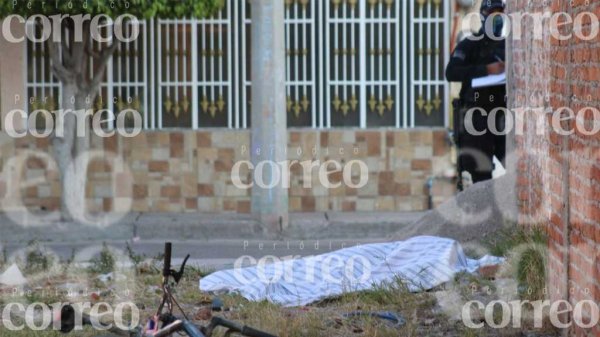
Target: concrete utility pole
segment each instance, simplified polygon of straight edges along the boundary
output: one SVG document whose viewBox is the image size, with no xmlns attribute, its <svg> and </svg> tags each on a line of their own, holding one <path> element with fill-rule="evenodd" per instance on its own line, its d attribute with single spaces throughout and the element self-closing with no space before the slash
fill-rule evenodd
<svg viewBox="0 0 600 337">
<path fill-rule="evenodd" d="M 278 163 L 286 160 L 287 134 L 287 125 L 285 85 L 285 51 L 284 0 L 252 0 L 252 62 L 251 143 L 252 151 L 251 158 L 255 168 L 255 177 L 259 175 L 263 179 L 254 179 L 254 184 L 252 190 L 252 212 L 261 222 L 269 234 L 275 234 L 288 225 L 288 190 L 283 187 L 283 181 L 284 175 Z"/>
</svg>

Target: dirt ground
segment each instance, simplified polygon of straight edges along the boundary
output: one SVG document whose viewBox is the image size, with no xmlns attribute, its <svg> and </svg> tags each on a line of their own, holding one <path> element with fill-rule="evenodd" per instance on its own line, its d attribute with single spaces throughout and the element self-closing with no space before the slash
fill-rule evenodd
<svg viewBox="0 0 600 337">
<path fill-rule="evenodd" d="M 460 313 L 465 303 L 474 299 L 486 304 L 496 299 L 510 299 L 518 297 L 516 279 L 509 257 L 505 267 L 476 275 L 458 274 L 453 281 L 434 290 L 410 294 L 400 280 L 392 284 L 377 285 L 370 291 L 349 294 L 308 306 L 295 308 L 283 308 L 266 302 L 254 303 L 234 295 L 225 295 L 218 298 L 222 304 L 220 312 L 211 309 L 215 297 L 200 293 L 197 283 L 208 271 L 191 268 L 186 272 L 175 294 L 185 314 L 197 324 L 206 325 L 213 315 L 221 316 L 282 337 L 319 336 L 428 336 L 461 337 L 482 336 L 515 337 L 519 336 L 536 337 L 559 336 L 553 329 L 534 329 L 526 318 L 518 328 L 491 329 L 487 324 L 481 329 L 470 329 L 465 326 Z M 161 298 L 160 257 L 149 259 L 131 255 L 132 261 L 137 261 L 136 268 L 114 273 L 113 278 L 102 280 L 98 277 L 111 261 L 106 256 L 95 261 L 91 267 L 82 268 L 74 265 L 63 265 L 27 277 L 34 280 L 26 287 L 30 292 L 15 297 L 11 289 L 5 289 L 0 298 L 0 308 L 15 301 L 25 303 L 88 302 L 105 302 L 113 304 L 131 301 L 142 311 L 140 320 L 144 321 L 155 313 Z M 496 180 L 476 185 L 417 220 L 411 230 L 393 235 L 390 239 L 400 240 L 417 235 L 434 235 L 454 238 L 469 247 L 488 249 L 490 240 L 501 237 L 500 233 L 514 225 L 516 212 L 515 197 L 510 175 Z M 27 336 L 53 337 L 61 334 L 50 331 L 9 331 L 0 324 L 0 337 Z M 358 311 L 370 313 L 377 312 L 392 312 L 403 321 L 397 324 L 377 318 L 363 316 L 350 318 L 344 315 Z M 98 332 L 88 329 L 70 334 L 77 337 L 100 336 Z M 483 311 L 471 311 L 475 322 L 483 321 Z M 214 336 L 225 336 L 221 329 Z M 494 311 L 494 317 L 498 319 L 498 313 Z M 502 255 L 504 250 L 495 250 Z"/>
<path fill-rule="evenodd" d="M 282 308 L 266 302 L 254 303 L 234 295 L 221 296 L 222 309 L 216 312 L 211 309 L 214 297 L 198 292 L 198 280 L 208 272 L 189 268 L 174 294 L 187 316 L 198 324 L 206 325 L 214 314 L 284 337 L 315 336 L 433 336 L 447 337 L 480 336 L 521 336 L 536 337 L 557 336 L 553 331 L 538 331 L 524 327 L 519 329 L 468 329 L 454 313 L 446 307 L 450 301 L 455 310 L 458 306 L 454 302 L 464 303 L 474 298 L 487 302 L 499 295 L 493 280 L 478 276 L 459 275 L 449 284 L 429 292 L 409 293 L 400 280 L 391 284 L 376 286 L 373 290 L 349 294 L 308 306 L 295 308 Z M 17 301 L 27 304 L 37 302 L 49 303 L 64 302 L 104 302 L 115 305 L 125 301 L 133 301 L 142 313 L 140 317 L 142 321 L 155 313 L 161 298 L 160 281 L 160 262 L 148 260 L 136 267 L 135 275 L 124 273 L 127 279 L 116 276 L 114 280 L 99 280 L 98 275 L 87 269 L 72 269 L 65 273 L 59 273 L 52 277 L 39 278 L 27 288 L 32 292 L 20 297 L 14 297 L 9 289 L 1 298 L 0 306 Z M 369 317 L 347 318 L 343 315 L 354 311 L 371 312 L 393 312 L 405 322 L 399 325 L 379 319 Z M 0 325 L 0 336 L 28 336 L 53 337 L 61 334 L 51 331 L 27 331 L 13 332 Z M 69 334 L 78 337 L 99 336 L 98 332 L 88 329 Z M 222 329 L 214 336 L 225 336 Z M 481 313 L 472 315 L 477 321 Z M 69 291 L 65 285 L 72 287 Z"/>
</svg>

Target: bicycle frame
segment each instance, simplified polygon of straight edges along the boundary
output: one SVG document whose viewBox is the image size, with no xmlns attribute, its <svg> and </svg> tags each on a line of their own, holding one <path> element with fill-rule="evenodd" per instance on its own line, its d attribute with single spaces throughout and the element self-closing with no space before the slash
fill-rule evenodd
<svg viewBox="0 0 600 337">
<path fill-rule="evenodd" d="M 177 272 L 171 270 L 171 262 L 172 244 L 166 242 L 163 271 L 163 298 L 155 317 L 155 324 L 162 322 L 166 325 L 159 329 L 148 331 L 139 326 L 131 330 L 127 331 L 114 327 L 105 329 L 111 333 L 119 336 L 128 337 L 166 337 L 178 332 L 184 332 L 191 337 L 211 337 L 213 333 L 219 326 L 227 329 L 226 336 L 228 336 L 232 333 L 238 333 L 250 337 L 278 337 L 219 317 L 213 317 L 208 327 L 198 326 L 192 323 L 187 317 L 173 296 L 169 282 L 172 277 L 177 285 L 183 274 L 189 255 L 185 259 L 179 271 Z M 74 330 L 76 324 L 75 319 L 75 311 L 72 306 L 66 305 L 61 310 L 60 322 L 61 326 L 61 332 L 68 333 Z M 82 313 L 82 325 L 93 325 L 91 317 Z M 176 318 L 173 314 L 173 304 L 175 304 L 184 316 L 183 319 Z M 167 313 L 163 312 L 166 307 Z"/>
<path fill-rule="evenodd" d="M 152 335 L 152 337 L 166 337 L 171 335 L 174 333 L 182 331 L 186 333 L 189 337 L 207 337 L 200 330 L 197 326 L 186 320 L 178 320 L 163 328 Z"/>
</svg>

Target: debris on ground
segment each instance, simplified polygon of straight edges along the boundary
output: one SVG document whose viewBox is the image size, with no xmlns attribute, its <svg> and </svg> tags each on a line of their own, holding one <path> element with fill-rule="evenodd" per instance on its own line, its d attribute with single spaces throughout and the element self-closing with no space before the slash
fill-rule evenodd
<svg viewBox="0 0 600 337">
<path fill-rule="evenodd" d="M 496 329 L 468 330 L 462 322 L 459 314 L 463 304 L 472 299 L 487 303 L 504 295 L 509 287 L 505 282 L 512 281 L 510 293 L 517 294 L 515 281 L 502 279 L 502 270 L 492 282 L 478 273 L 460 273 L 447 283 L 426 292 L 411 293 L 399 282 L 360 292 L 348 293 L 304 306 L 292 307 L 283 307 L 267 302 L 252 302 L 235 294 L 211 296 L 198 291 L 198 278 L 205 274 L 191 271 L 183 277 L 177 290 L 180 304 L 196 324 L 206 324 L 215 316 L 244 323 L 280 336 L 320 336 L 343 337 L 388 336 L 418 336 L 441 337 L 487 336 L 496 337 L 518 336 L 539 337 L 556 337 L 560 334 L 533 329 L 526 324 L 523 329 Z M 88 269 L 81 267 L 81 273 L 75 271 L 69 275 L 58 274 L 40 279 L 30 279 L 27 285 L 33 289 L 36 301 L 49 304 L 59 302 L 86 301 L 89 296 L 99 296 L 91 302 L 120 303 L 124 300 L 118 298 L 113 291 L 109 291 L 111 284 L 102 283 L 98 278 L 99 273 L 88 273 Z M 156 299 L 162 290 L 154 285 L 160 280 L 158 268 L 155 273 L 141 273 L 136 276 L 136 281 L 130 289 L 136 294 L 135 304 L 140 310 L 140 317 L 151 317 L 156 314 Z M 400 327 L 394 327 L 393 322 L 368 316 L 344 317 L 344 315 L 355 312 L 374 313 L 390 312 L 405 320 L 405 324 Z M 71 289 L 79 289 L 87 283 L 91 288 L 86 297 L 76 298 L 70 297 Z M 7 332 L 0 328 L 0 337 L 29 337 L 31 332 Z M 55 337 L 56 333 L 50 331 L 35 333 L 40 337 Z M 97 335 L 96 331 L 86 330 L 77 336 L 92 337 Z M 452 317 L 446 308 L 457 308 L 456 316 Z M 471 313 L 475 321 L 481 318 L 481 312 Z M 488 287 L 493 281 L 496 291 L 490 291 Z M 5 295 L 14 297 L 12 287 Z M 24 300 L 27 304 L 27 298 L 15 298 L 10 301 Z M 213 305 L 223 309 L 219 312 L 213 310 Z"/>
<path fill-rule="evenodd" d="M 395 328 L 399 328 L 406 324 L 406 320 L 399 314 L 392 312 L 378 312 L 362 311 L 354 311 L 349 313 L 343 314 L 343 317 L 347 319 L 364 318 L 375 318 L 383 321 L 391 327 Z"/>
<path fill-rule="evenodd" d="M 21 286 L 27 284 L 27 279 L 23 275 L 19 268 L 16 264 L 12 264 L 6 271 L 0 275 L 0 285 L 11 286 Z"/>
<path fill-rule="evenodd" d="M 216 298 L 213 298 L 211 306 L 212 311 L 216 311 L 218 312 L 222 311 L 224 306 L 223 301 L 218 297 L 214 297 Z"/>
<path fill-rule="evenodd" d="M 199 321 L 209 321 L 212 317 L 212 311 L 210 307 L 201 307 L 196 313 L 194 316 L 194 320 Z"/>
</svg>

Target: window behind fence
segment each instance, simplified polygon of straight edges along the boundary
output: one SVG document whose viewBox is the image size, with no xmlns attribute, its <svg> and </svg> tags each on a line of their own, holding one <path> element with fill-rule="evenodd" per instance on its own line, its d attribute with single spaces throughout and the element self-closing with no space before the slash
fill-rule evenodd
<svg viewBox="0 0 600 337">
<path fill-rule="evenodd" d="M 290 127 L 334 128 L 339 127 L 386 127 L 407 128 L 419 126 L 446 126 L 449 107 L 448 86 L 444 79 L 444 68 L 449 50 L 449 1 L 435 0 L 286 0 L 285 12 L 287 121 Z M 222 9 L 211 18 L 172 20 L 158 19 L 140 22 L 140 36 L 135 42 L 120 44 L 108 67 L 99 97 L 94 104 L 95 109 L 108 109 L 116 113 L 129 108 L 139 111 L 146 129 L 217 127 L 228 128 L 246 128 L 250 126 L 251 92 L 251 7 L 249 1 L 228 0 Z M 27 85 L 29 97 L 34 98 L 28 108 L 54 110 L 59 106 L 60 84 L 52 77 L 46 46 L 27 42 Z"/>
</svg>

